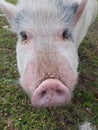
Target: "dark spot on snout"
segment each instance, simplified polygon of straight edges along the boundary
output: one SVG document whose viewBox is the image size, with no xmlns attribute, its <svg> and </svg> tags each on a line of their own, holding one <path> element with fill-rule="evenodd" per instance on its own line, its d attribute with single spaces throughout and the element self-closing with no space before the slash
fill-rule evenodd
<svg viewBox="0 0 98 130">
<path fill-rule="evenodd" d="M 58 89 L 56 89 L 56 93 L 59 95 L 65 94 L 64 93 L 62 90 Z"/>
<path fill-rule="evenodd" d="M 41 92 L 41 97 L 44 97 L 47 93 L 47 91 L 45 90 Z"/>
<path fill-rule="evenodd" d="M 51 102 L 52 99 L 50 97 L 49 101 Z"/>
</svg>

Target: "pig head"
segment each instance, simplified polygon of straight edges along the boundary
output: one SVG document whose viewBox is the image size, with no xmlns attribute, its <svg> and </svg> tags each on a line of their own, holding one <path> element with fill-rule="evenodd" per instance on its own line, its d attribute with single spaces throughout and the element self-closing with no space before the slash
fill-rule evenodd
<svg viewBox="0 0 98 130">
<path fill-rule="evenodd" d="M 7 19 L 11 25 L 12 31 L 16 33 L 18 37 L 18 42 L 16 47 L 17 57 L 17 63 L 20 76 L 20 83 L 23 88 L 29 96 L 32 104 L 37 107 L 48 107 L 67 104 L 71 99 L 73 90 L 77 82 L 78 76 L 78 71 L 77 73 L 78 65 L 78 47 L 80 43 L 84 37 L 90 25 L 94 20 L 97 13 L 97 1 L 95 0 L 51 0 L 20 0 L 16 6 L 9 3 L 3 0 L 0 0 L 0 6 L 2 10 L 6 15 Z"/>
</svg>

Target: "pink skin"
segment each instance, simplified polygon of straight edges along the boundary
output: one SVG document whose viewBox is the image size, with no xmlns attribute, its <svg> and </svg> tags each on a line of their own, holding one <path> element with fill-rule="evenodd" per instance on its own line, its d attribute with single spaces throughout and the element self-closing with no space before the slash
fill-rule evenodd
<svg viewBox="0 0 98 130">
<path fill-rule="evenodd" d="M 69 90 L 63 83 L 58 80 L 54 79 L 48 79 L 44 81 L 39 85 L 39 86 L 33 93 L 33 94 L 31 98 L 31 104 L 32 102 L 33 106 L 40 107 L 49 107 L 53 106 L 62 105 L 69 102 L 71 98 L 71 94 Z"/>
<path fill-rule="evenodd" d="M 40 69 L 44 71 L 43 74 L 42 72 L 38 73 L 37 66 L 36 62 L 29 62 L 24 73 L 24 75 L 22 75 L 20 80 L 21 84 L 24 89 L 28 94 L 30 97 L 31 102 L 33 106 L 38 107 L 45 107 L 60 106 L 66 104 L 71 100 L 72 92 L 74 88 L 73 86 L 75 85 L 77 80 L 77 76 L 67 64 L 67 61 L 64 65 L 64 61 L 63 60 L 59 62 L 60 66 L 58 64 L 58 73 L 55 72 L 55 70 L 49 75 L 48 73 L 46 76 L 44 72 L 46 71 L 42 69 Z M 48 70 L 49 72 L 49 67 Z"/>
</svg>

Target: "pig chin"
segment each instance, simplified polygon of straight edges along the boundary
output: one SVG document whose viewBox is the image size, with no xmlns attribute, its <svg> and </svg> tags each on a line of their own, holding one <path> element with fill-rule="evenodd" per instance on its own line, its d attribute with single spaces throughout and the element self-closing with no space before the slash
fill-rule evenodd
<svg viewBox="0 0 98 130">
<path fill-rule="evenodd" d="M 63 105 L 69 102 L 71 98 L 71 92 L 61 81 L 57 79 L 54 79 L 50 78 L 52 79 L 47 79 L 42 82 L 34 91 L 31 97 L 31 102 L 33 106 L 38 107 L 46 107 L 59 106 Z"/>
<path fill-rule="evenodd" d="M 72 96 L 72 92 L 76 83 L 78 75 L 78 73 L 74 73 L 70 67 L 68 69 L 64 70 L 62 70 L 62 66 L 58 71 L 58 73 L 53 76 L 46 76 L 46 77 L 41 74 L 41 75 L 37 73 L 37 70 L 34 72 L 29 71 L 31 70 L 30 68 L 26 70 L 25 75 L 22 79 L 21 77 L 21 84 L 24 89 L 28 94 L 30 97 L 31 102 L 33 106 L 38 107 L 46 107 L 59 106 L 64 105 L 70 102 Z"/>
<path fill-rule="evenodd" d="M 26 86 L 24 85 L 23 87 L 29 96 L 31 101 L 32 105 L 36 107 L 45 107 L 60 106 L 67 104 L 70 102 L 72 95 L 72 89 L 68 88 L 68 86 L 64 84 L 61 80 L 53 78 L 48 78 L 44 80 L 40 83 L 39 84 L 37 87 L 33 84 Z"/>
</svg>

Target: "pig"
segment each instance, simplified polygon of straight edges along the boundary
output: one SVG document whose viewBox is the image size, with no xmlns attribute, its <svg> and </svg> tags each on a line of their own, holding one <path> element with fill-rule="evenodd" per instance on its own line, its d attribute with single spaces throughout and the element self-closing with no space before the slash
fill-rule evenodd
<svg viewBox="0 0 98 130">
<path fill-rule="evenodd" d="M 81 42 L 85 36 L 90 25 L 92 24 L 96 17 L 98 8 L 97 0 L 18 0 L 17 4 L 14 5 L 4 0 L 0 0 L 0 7 L 4 13 L 10 25 L 13 32 L 17 34 L 18 40 L 16 47 L 17 59 L 17 64 L 20 76 L 20 83 L 23 89 L 29 95 L 32 105 L 39 108 L 44 107 L 48 107 L 59 106 L 64 105 L 69 103 L 72 97 L 74 88 L 77 83 L 78 79 L 78 67 L 79 63 L 78 58 L 78 49 Z"/>
</svg>

